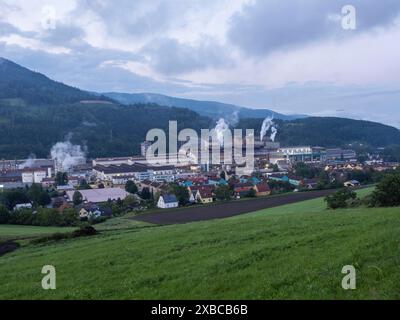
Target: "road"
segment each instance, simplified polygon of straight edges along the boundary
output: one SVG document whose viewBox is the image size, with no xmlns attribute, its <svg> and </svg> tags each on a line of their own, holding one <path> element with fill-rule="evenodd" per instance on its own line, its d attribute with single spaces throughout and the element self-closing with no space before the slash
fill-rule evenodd
<svg viewBox="0 0 400 320">
<path fill-rule="evenodd" d="M 319 191 L 302 192 L 292 193 L 280 196 L 257 198 L 253 200 L 234 201 L 217 203 L 208 205 L 175 209 L 139 215 L 131 218 L 135 220 L 161 225 L 178 224 L 191 222 L 208 220 L 225 218 L 247 213 L 260 210 L 303 201 L 323 197 L 336 191 L 334 190 L 317 190 Z"/>
</svg>

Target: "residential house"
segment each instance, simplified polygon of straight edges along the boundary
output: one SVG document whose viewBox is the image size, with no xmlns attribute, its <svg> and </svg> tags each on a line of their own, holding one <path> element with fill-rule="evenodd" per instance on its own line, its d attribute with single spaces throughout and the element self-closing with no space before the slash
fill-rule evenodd
<svg viewBox="0 0 400 320">
<path fill-rule="evenodd" d="M 69 184 L 75 187 L 79 185 L 80 179 L 79 177 L 75 176 L 69 176 L 68 179 L 68 184 Z"/>
<path fill-rule="evenodd" d="M 352 180 L 350 181 L 346 181 L 344 184 L 345 187 L 355 187 L 360 186 L 360 182 L 356 180 Z"/>
<path fill-rule="evenodd" d="M 256 191 L 256 195 L 257 197 L 266 196 L 271 194 L 271 190 L 268 184 L 264 182 L 265 183 L 259 183 L 254 186 L 254 190 Z"/>
<path fill-rule="evenodd" d="M 110 208 L 101 208 L 97 205 L 92 203 L 86 203 L 82 205 L 81 205 L 79 209 L 79 215 L 80 219 L 90 219 L 104 217 L 111 217 L 112 215 L 112 209 Z"/>
<path fill-rule="evenodd" d="M 319 179 L 317 178 L 313 178 L 315 179 L 304 179 L 301 185 L 301 186 L 305 187 L 305 188 L 310 190 L 315 189 L 318 187 Z"/>
<path fill-rule="evenodd" d="M 164 183 L 156 182 L 148 180 L 146 180 L 138 184 L 138 186 L 140 191 L 144 190 L 142 189 L 144 188 L 148 188 L 151 194 L 161 193 L 164 190 L 166 186 Z"/>
<path fill-rule="evenodd" d="M 55 179 L 53 178 L 44 178 L 41 183 L 43 188 L 48 188 L 54 186 L 55 186 L 56 182 L 55 184 Z"/>
<path fill-rule="evenodd" d="M 212 189 L 208 188 L 198 188 L 196 194 L 196 200 L 204 204 L 213 202 L 213 194 Z"/>
<path fill-rule="evenodd" d="M 170 208 L 175 208 L 179 206 L 178 200 L 177 199 L 175 195 L 171 194 L 167 194 L 165 195 L 161 195 L 158 201 L 157 206 L 159 208 L 165 209 Z"/>
<path fill-rule="evenodd" d="M 254 189 L 254 185 L 252 183 L 248 182 L 244 183 L 238 183 L 234 185 L 234 193 L 237 198 L 239 198 L 247 196 L 250 191 L 250 190 Z"/>
</svg>

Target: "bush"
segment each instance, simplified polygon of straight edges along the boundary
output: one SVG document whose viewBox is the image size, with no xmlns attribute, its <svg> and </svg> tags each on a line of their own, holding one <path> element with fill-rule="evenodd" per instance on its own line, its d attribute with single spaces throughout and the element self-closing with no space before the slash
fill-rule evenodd
<svg viewBox="0 0 400 320">
<path fill-rule="evenodd" d="M 37 213 L 33 213 L 31 209 L 22 209 L 18 211 L 14 212 L 10 212 L 4 207 L 0 206 L 0 224 L 30 225 L 43 226 L 75 226 L 79 224 L 78 215 L 74 209 L 68 209 L 61 213 L 54 209 L 42 208 L 38 209 Z"/>
<path fill-rule="evenodd" d="M 349 207 L 353 201 L 357 199 L 357 194 L 353 191 L 347 188 L 344 188 L 326 197 L 325 200 L 327 202 L 328 208 L 332 209 L 345 208 Z"/>
<path fill-rule="evenodd" d="M 8 223 L 10 215 L 10 213 L 6 207 L 4 205 L 0 204 L 0 224 L 4 224 Z"/>
<path fill-rule="evenodd" d="M 256 196 L 256 190 L 255 192 L 254 188 L 251 189 L 247 192 L 246 197 L 251 198 L 257 197 Z"/>
<path fill-rule="evenodd" d="M 96 229 L 90 226 L 84 226 L 77 230 L 76 230 L 71 233 L 56 233 L 51 235 L 38 238 L 32 240 L 31 243 L 36 244 L 44 243 L 52 241 L 57 241 L 74 238 L 90 236 L 97 235 L 97 233 Z"/>
<path fill-rule="evenodd" d="M 370 206 L 389 207 L 400 206 L 400 173 L 396 173 L 385 176 L 377 186 L 371 197 Z"/>
<path fill-rule="evenodd" d="M 72 235 L 75 239 L 75 237 L 92 236 L 97 234 L 97 230 L 94 227 L 90 226 L 84 226 L 77 230 L 72 233 Z"/>
</svg>

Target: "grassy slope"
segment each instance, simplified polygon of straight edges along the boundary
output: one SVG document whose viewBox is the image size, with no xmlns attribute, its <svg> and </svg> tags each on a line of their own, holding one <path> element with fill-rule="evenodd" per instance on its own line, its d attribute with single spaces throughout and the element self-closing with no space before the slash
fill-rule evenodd
<svg viewBox="0 0 400 320">
<path fill-rule="evenodd" d="M 0 299 L 21 298 L 33 299 L 74 298 L 139 299 L 143 298 L 186 299 L 194 298 L 225 299 L 305 298 L 310 299 L 373 298 L 400 298 L 400 229 L 399 208 L 358 209 L 327 211 L 322 200 L 318 199 L 221 220 L 170 226 L 114 231 L 109 231 L 93 238 L 69 240 L 61 243 L 26 247 L 0 258 Z M 54 265 L 57 270 L 57 290 L 49 292 L 41 289 L 41 267 L 46 264 Z M 357 269 L 357 290 L 345 291 L 341 288 L 341 267 L 352 263 Z"/>
<path fill-rule="evenodd" d="M 48 227 L 32 226 L 10 225 L 0 225 L 0 239 L 17 238 L 28 238 L 37 236 L 42 235 L 51 234 L 59 232 L 68 232 L 73 230 L 77 228 Z"/>
</svg>

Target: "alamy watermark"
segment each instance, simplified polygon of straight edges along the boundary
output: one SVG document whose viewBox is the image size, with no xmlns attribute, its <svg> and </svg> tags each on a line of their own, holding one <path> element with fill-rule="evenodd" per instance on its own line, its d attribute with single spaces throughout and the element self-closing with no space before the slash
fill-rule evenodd
<svg viewBox="0 0 400 320">
<path fill-rule="evenodd" d="M 203 165 L 207 166 L 214 165 L 228 165 L 235 166 L 236 173 L 239 175 L 246 175 L 251 174 L 254 170 L 254 129 L 245 129 L 245 136 L 242 129 L 234 129 L 233 132 L 226 126 L 218 126 L 213 129 L 201 129 L 200 138 L 196 131 L 192 129 L 184 129 L 178 132 L 176 121 L 169 121 L 168 141 L 167 134 L 161 129 L 151 129 L 146 136 L 146 141 L 153 143 L 147 148 L 146 157 L 148 163 L 155 166 L 170 165 Z"/>
<path fill-rule="evenodd" d="M 347 6 L 343 6 L 341 11 L 342 15 L 341 20 L 341 25 L 344 30 L 355 30 L 357 27 L 357 23 L 356 8 L 352 5 L 345 5 Z"/>
<path fill-rule="evenodd" d="M 56 10 L 53 6 L 49 5 L 47 5 L 42 8 L 41 13 L 42 17 L 41 21 L 41 25 L 44 30 L 52 30 L 56 29 L 56 21 L 57 17 L 56 14 Z"/>
<path fill-rule="evenodd" d="M 56 288 L 56 270 L 54 266 L 50 265 L 44 265 L 41 271 L 42 274 L 46 274 L 45 275 L 42 279 L 41 285 L 44 290 L 55 290 Z"/>
<path fill-rule="evenodd" d="M 348 289 L 355 290 L 356 288 L 356 270 L 354 266 L 352 265 L 344 265 L 342 269 L 342 274 L 346 274 L 347 275 L 343 277 L 341 285 L 344 290 L 350 290 Z"/>
</svg>

